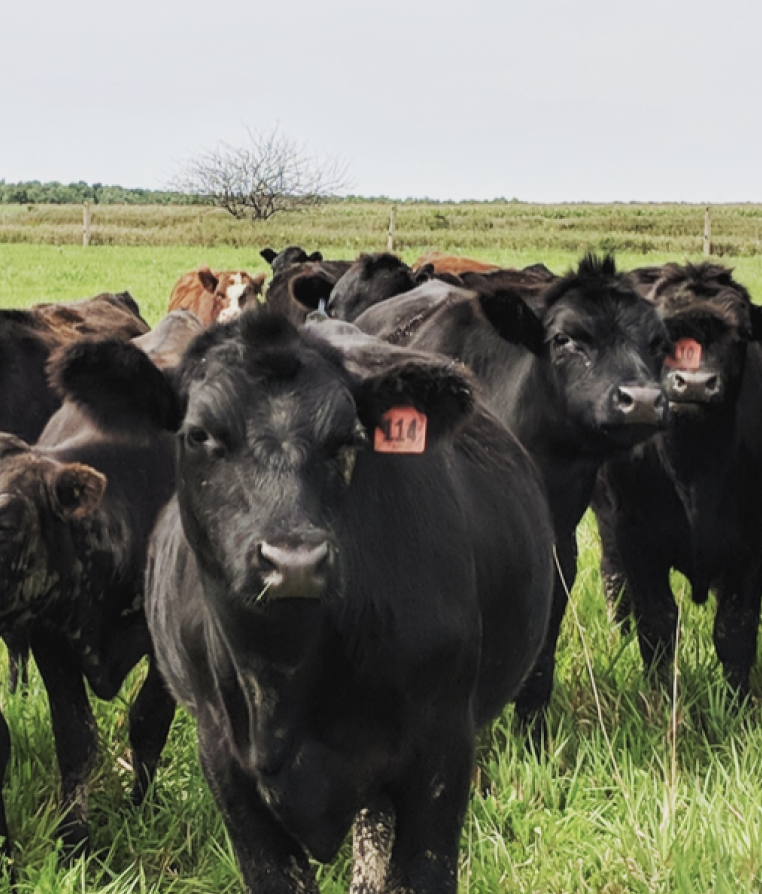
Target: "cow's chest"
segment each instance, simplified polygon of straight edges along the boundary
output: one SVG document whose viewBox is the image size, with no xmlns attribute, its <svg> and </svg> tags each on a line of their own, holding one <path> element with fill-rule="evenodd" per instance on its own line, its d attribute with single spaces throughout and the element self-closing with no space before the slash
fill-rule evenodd
<svg viewBox="0 0 762 894">
<path fill-rule="evenodd" d="M 278 818 L 316 859 L 326 862 L 333 858 L 350 829 L 355 815 L 368 801 L 369 795 L 397 774 L 402 758 L 402 746 L 397 733 L 376 721 L 369 723 L 367 713 L 326 719 L 323 725 L 304 724 L 304 716 L 288 725 L 276 722 L 259 727 L 252 744 L 251 767 L 263 799 Z"/>
</svg>

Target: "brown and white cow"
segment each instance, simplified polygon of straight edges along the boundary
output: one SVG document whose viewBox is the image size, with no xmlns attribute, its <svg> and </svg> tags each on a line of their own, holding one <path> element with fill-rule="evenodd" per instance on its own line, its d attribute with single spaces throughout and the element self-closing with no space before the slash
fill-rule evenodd
<svg viewBox="0 0 762 894">
<path fill-rule="evenodd" d="M 266 277 L 264 273 L 257 274 L 253 277 L 245 271 L 212 271 L 207 265 L 182 275 L 173 288 L 167 308 L 168 312 L 183 309 L 193 311 L 204 325 L 208 325 L 218 319 L 227 320 L 237 315 L 246 306 L 261 294 Z"/>
</svg>

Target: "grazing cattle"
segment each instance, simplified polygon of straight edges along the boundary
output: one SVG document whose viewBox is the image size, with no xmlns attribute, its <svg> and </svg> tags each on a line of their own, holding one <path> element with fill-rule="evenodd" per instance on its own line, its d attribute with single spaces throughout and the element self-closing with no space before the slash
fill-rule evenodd
<svg viewBox="0 0 762 894">
<path fill-rule="evenodd" d="M 353 262 L 337 260 L 335 261 L 311 261 L 292 264 L 274 275 L 269 285 L 266 296 L 266 306 L 271 312 L 282 315 L 296 325 L 303 323 L 309 313 L 318 309 L 321 303 L 326 304 L 336 283 L 340 280 L 351 266 Z"/>
<path fill-rule="evenodd" d="M 52 351 L 59 347 L 84 336 L 112 336 L 127 340 L 147 332 L 150 328 L 140 315 L 137 304 L 128 293 L 104 293 L 93 298 L 70 302 L 39 304 L 25 310 L 0 310 L 0 430 L 14 434 L 31 444 L 35 441 L 53 412 L 60 406 L 60 399 L 48 384 L 46 366 Z"/>
<path fill-rule="evenodd" d="M 316 251 L 309 255 L 299 246 L 289 246 L 280 252 L 276 252 L 271 248 L 266 248 L 260 251 L 260 256 L 270 264 L 274 276 L 285 271 L 290 266 L 323 261 L 323 256 L 321 252 Z"/>
<path fill-rule="evenodd" d="M 430 269 L 433 275 L 448 274 L 459 276 L 466 272 L 483 272 L 500 269 L 497 265 L 466 257 L 451 255 L 432 250 L 424 254 L 411 265 L 411 271 L 415 273 L 426 267 Z"/>
<path fill-rule="evenodd" d="M 476 730 L 514 696 L 543 639 L 552 585 L 552 530 L 539 476 L 523 448 L 475 399 L 468 374 L 450 360 L 393 348 L 335 320 L 296 329 L 283 319 L 244 315 L 232 324 L 204 333 L 189 347 L 179 371 L 186 415 L 178 436 L 178 493 L 156 526 L 149 565 L 146 608 L 162 670 L 177 697 L 197 718 L 201 763 L 232 840 L 248 891 L 318 892 L 309 857 L 330 861 L 354 823 L 353 891 L 455 892 L 459 838 L 468 800 Z"/>
<path fill-rule="evenodd" d="M 361 254 L 335 285 L 331 291 L 327 306 L 328 314 L 337 319 L 352 321 L 362 312 L 373 305 L 392 297 L 405 293 L 431 278 L 430 272 L 415 273 L 398 257 L 389 253 Z"/>
<path fill-rule="evenodd" d="M 542 472 L 554 521 L 559 570 L 547 640 L 536 665 L 516 702 L 520 719 L 529 720 L 548 703 L 552 687 L 555 648 L 570 589 L 576 576 L 576 528 L 589 503 L 598 470 L 605 461 L 653 433 L 663 422 L 666 403 L 659 386 L 660 367 L 667 342 L 667 333 L 653 306 L 636 294 L 616 268 L 612 258 L 585 257 L 576 270 L 535 292 L 528 304 L 518 290 L 489 290 L 484 294 L 456 288 L 435 280 L 412 292 L 373 307 L 356 319 L 357 327 L 397 344 L 445 354 L 463 362 L 478 375 L 488 405 L 529 451 Z"/>
<path fill-rule="evenodd" d="M 168 312 L 183 309 L 193 312 L 199 319 L 203 325 L 208 325 L 218 319 L 225 320 L 237 315 L 246 306 L 255 304 L 262 291 L 266 277 L 264 273 L 257 274 L 253 277 L 244 271 L 212 271 L 207 265 L 182 275 L 174 285 L 167 308 Z"/>
<path fill-rule="evenodd" d="M 12 434 L 0 434 L 0 633 L 22 634 L 29 643 L 47 691 L 60 770 L 63 818 L 58 831 L 67 854 L 87 844 L 87 782 L 96 757 L 97 732 L 84 681 L 100 699 L 114 699 L 129 669 L 152 650 L 142 605 L 147 540 L 156 516 L 174 489 L 174 444 L 166 429 L 174 425 L 169 415 L 175 401 L 162 373 L 135 346 L 113 339 L 100 342 L 80 341 L 63 349 L 50 366 L 53 383 L 65 400 L 33 448 Z M 130 736 L 136 773 L 132 798 L 139 802 L 149 785 L 174 712 L 173 703 L 153 663 L 130 713 Z M 0 718 L 0 778 L 4 777 L 11 751 L 6 721 Z M 10 847 L 4 809 L 0 811 L 0 829 L 8 854 Z"/>
<path fill-rule="evenodd" d="M 626 583 L 644 664 L 662 680 L 669 680 L 673 666 L 678 614 L 670 583 L 670 570 L 679 569 L 689 580 L 694 601 L 704 603 L 711 588 L 716 597 L 714 645 L 730 687 L 742 694 L 748 692 L 750 671 L 755 659 L 762 589 L 762 376 L 762 309 L 751 304 L 747 290 L 734 280 L 729 269 L 706 262 L 698 266 L 666 264 L 651 290 L 651 298 L 665 323 L 675 349 L 664 365 L 663 382 L 671 410 L 668 428 L 626 456 L 608 464 L 601 474 L 594 504 L 603 535 L 604 575 L 609 591 Z"/>
</svg>

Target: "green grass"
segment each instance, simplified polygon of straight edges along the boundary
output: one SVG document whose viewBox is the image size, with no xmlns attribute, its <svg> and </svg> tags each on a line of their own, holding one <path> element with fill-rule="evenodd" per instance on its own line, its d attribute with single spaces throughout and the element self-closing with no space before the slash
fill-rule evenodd
<svg viewBox="0 0 762 894">
<path fill-rule="evenodd" d="M 514 734 L 512 708 L 481 736 L 479 764 L 461 848 L 460 892 L 519 892 L 631 894 L 735 894 L 762 891 L 762 733 L 759 698 L 762 676 L 758 666 L 752 676 L 753 699 L 739 710 L 726 696 L 711 640 L 713 605 L 694 607 L 679 576 L 674 577 L 682 614 L 677 703 L 644 680 L 635 637 L 623 634 L 608 621 L 598 571 L 598 546 L 594 524 L 588 516 L 579 530 L 580 567 L 571 605 L 563 626 L 547 741 L 541 751 Z M 53 833 L 57 819 L 57 772 L 46 699 L 35 671 L 27 694 L 10 695 L 0 684 L 0 702 L 11 726 L 14 750 L 4 789 L 15 846 L 18 890 L 24 894 L 202 894 L 242 891 L 231 849 L 198 767 L 193 723 L 178 713 L 151 798 L 137 811 L 126 806 L 131 783 L 125 714 L 140 679 L 134 673 L 117 702 L 97 705 L 101 750 L 90 797 L 93 853 L 67 869 L 59 869 Z M 77 298 L 105 290 L 130 290 L 152 324 L 162 316 L 171 287 L 179 274 L 199 264 L 265 270 L 257 248 L 297 242 L 333 257 L 353 257 L 358 250 L 384 249 L 387 205 L 345 206 L 344 229 L 319 215 L 310 231 L 306 217 L 292 229 L 275 219 L 273 228 L 251 245 L 115 245 L 38 244 L 20 239 L 0 246 L 0 307 L 22 307 L 38 301 Z M 541 260 L 561 273 L 591 244 L 530 244 L 543 227 L 566 238 L 575 223 L 599 233 L 600 221 L 626 215 L 637 224 L 637 209 L 628 206 L 540 208 L 511 244 L 470 242 L 479 230 L 492 239 L 496 213 L 530 212 L 530 206 L 461 206 L 414 206 L 398 210 L 398 230 L 417 221 L 449 220 L 429 230 L 429 238 L 401 248 L 408 261 L 431 246 L 517 266 Z M 619 250 L 616 257 L 623 268 L 669 260 L 699 259 L 701 218 L 695 249 Z M 762 258 L 741 249 L 721 259 L 736 266 L 739 278 L 762 300 Z M 333 894 L 347 890 L 347 849 L 333 865 L 318 868 L 322 892 Z M 760 225 L 759 208 L 737 208 L 740 224 Z M 661 205 L 640 216 L 661 220 Z M 690 238 L 675 230 L 675 241 Z"/>
<path fill-rule="evenodd" d="M 587 517 L 580 531 L 581 557 L 579 578 L 562 632 L 556 688 L 550 712 L 548 740 L 541 751 L 514 733 L 512 708 L 482 736 L 479 763 L 461 850 L 460 891 L 465 892 L 682 892 L 759 892 L 762 888 L 762 731 L 756 699 L 737 712 L 726 696 L 711 644 L 711 607 L 695 607 L 677 580 L 682 616 L 677 711 L 663 692 L 651 689 L 643 677 L 635 638 L 624 637 L 609 623 L 600 589 L 594 523 Z M 124 714 L 138 682 L 134 675 L 118 702 L 97 705 L 102 749 L 90 796 L 94 854 L 65 871 L 57 868 L 55 856 L 56 786 L 55 762 L 45 699 L 35 672 L 28 695 L 0 693 L 0 697 L 14 735 L 14 755 L 5 789 L 16 846 L 19 891 L 63 894 L 149 892 L 241 892 L 234 860 L 197 762 L 193 724 L 185 714 L 177 716 L 151 799 L 137 811 L 127 807 L 130 778 Z M 333 866 L 320 868 L 321 890 L 333 894 L 347 890 L 347 849 Z M 756 670 L 752 686 L 758 694 L 762 680 Z"/>
</svg>

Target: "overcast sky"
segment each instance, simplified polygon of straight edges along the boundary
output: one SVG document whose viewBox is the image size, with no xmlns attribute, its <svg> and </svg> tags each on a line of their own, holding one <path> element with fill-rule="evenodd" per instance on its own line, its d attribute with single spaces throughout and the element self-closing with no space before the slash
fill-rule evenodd
<svg viewBox="0 0 762 894">
<path fill-rule="evenodd" d="M 9 0 L 0 13 L 0 179 L 100 183 L 155 189 L 165 187 L 184 159 L 221 141 L 240 145 L 247 130 L 274 127 L 319 154 L 344 159 L 355 194 L 448 199 L 515 197 L 528 202 L 611 201 L 762 202 L 762 4 L 757 0 L 492 0 L 388 0 L 381 2 L 326 0 L 269 0 Z"/>
</svg>

